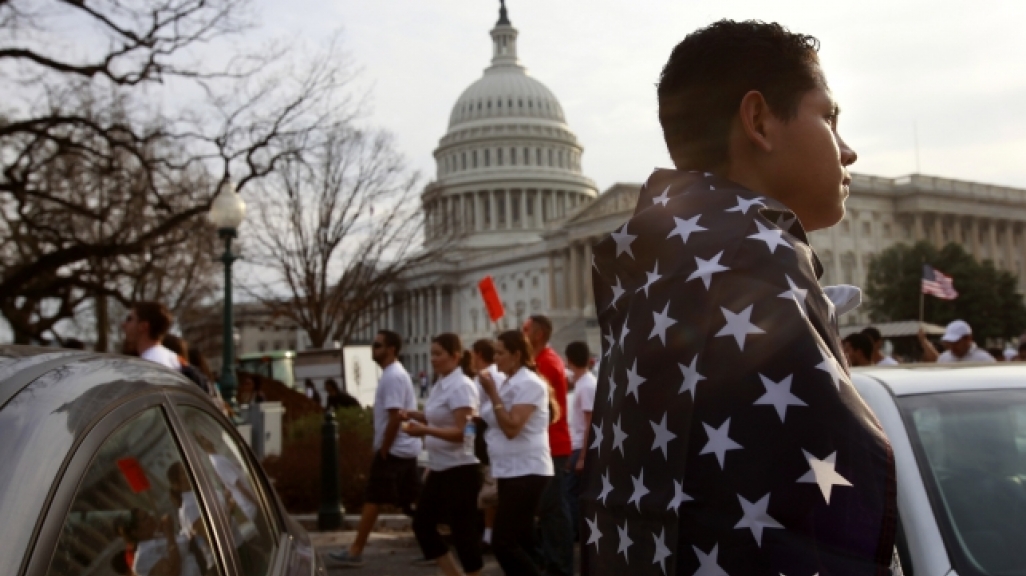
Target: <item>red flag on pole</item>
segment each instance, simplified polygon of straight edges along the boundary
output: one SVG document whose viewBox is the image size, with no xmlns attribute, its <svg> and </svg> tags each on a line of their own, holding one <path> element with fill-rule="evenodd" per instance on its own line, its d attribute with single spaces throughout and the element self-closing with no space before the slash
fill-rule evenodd
<svg viewBox="0 0 1026 576">
<path fill-rule="evenodd" d="M 118 460 L 116 463 L 120 471 L 126 480 L 133 493 L 139 493 L 147 490 L 151 487 L 144 470 L 136 458 L 127 457 Z"/>
<path fill-rule="evenodd" d="M 479 282 L 478 286 L 488 312 L 490 318 L 494 323 L 504 316 L 504 309 L 491 276 L 486 276 Z"/>
</svg>

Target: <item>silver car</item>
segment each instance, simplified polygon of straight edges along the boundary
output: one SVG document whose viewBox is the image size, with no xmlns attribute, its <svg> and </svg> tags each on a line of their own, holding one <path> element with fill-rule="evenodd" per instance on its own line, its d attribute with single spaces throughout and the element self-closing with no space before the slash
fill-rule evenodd
<svg viewBox="0 0 1026 576">
<path fill-rule="evenodd" d="M 306 533 L 286 513 L 261 468 L 237 432 L 198 386 L 177 372 L 145 361 L 120 356 L 28 347 L 0 346 L 0 554 L 4 574 L 77 576 L 117 574 L 199 576 L 311 575 L 325 573 Z"/>
<path fill-rule="evenodd" d="M 892 443 L 896 465 L 899 513 L 898 548 L 906 575 L 925 576 L 1009 576 L 1026 574 L 1026 364 L 990 364 L 985 366 L 935 365 L 864 369 L 854 372 L 853 384 L 878 417 Z"/>
</svg>

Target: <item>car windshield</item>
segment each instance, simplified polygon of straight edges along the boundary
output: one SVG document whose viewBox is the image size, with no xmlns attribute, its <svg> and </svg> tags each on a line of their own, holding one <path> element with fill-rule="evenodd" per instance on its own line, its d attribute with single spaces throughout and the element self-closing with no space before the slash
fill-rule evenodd
<svg viewBox="0 0 1026 576">
<path fill-rule="evenodd" d="M 1026 390 L 993 390 L 920 395 L 902 398 L 900 403 L 927 488 L 957 573 L 993 576 L 1026 575 L 1026 500 Z"/>
</svg>

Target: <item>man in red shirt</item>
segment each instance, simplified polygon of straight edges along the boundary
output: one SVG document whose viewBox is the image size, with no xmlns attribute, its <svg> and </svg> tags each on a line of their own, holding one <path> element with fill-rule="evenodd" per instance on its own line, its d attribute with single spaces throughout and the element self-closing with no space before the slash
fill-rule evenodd
<svg viewBox="0 0 1026 576">
<path fill-rule="evenodd" d="M 560 412 L 559 418 L 548 428 L 549 444 L 555 472 L 542 497 L 539 507 L 538 540 L 541 544 L 540 555 L 543 563 L 541 567 L 548 576 L 573 576 L 573 533 L 570 522 L 570 512 L 563 497 L 566 468 L 572 450 L 567 408 L 567 382 L 564 362 L 548 344 L 554 329 L 551 320 L 543 315 L 533 315 L 524 324 L 522 329 L 534 351 L 534 358 L 539 374 L 545 378 L 552 387 Z"/>
</svg>

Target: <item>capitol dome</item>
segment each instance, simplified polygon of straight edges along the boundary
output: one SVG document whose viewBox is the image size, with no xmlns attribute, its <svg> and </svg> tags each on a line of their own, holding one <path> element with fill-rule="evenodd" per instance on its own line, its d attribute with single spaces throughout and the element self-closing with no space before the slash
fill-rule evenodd
<svg viewBox="0 0 1026 576">
<path fill-rule="evenodd" d="M 541 239 L 541 234 L 581 205 L 589 202 L 597 196 L 596 184 L 581 173 L 582 147 L 569 127 L 558 99 L 543 83 L 529 75 L 517 56 L 517 31 L 510 22 L 503 1 L 498 22 L 492 30 L 492 60 L 482 77 L 465 89 L 452 108 L 447 131 L 434 152 L 437 167 L 436 180 L 427 186 L 422 197 L 427 223 L 426 242 L 430 244 L 459 233 L 461 243 L 467 247 L 494 247 L 535 242 Z"/>
</svg>

